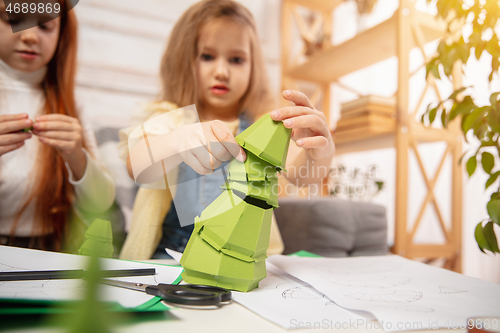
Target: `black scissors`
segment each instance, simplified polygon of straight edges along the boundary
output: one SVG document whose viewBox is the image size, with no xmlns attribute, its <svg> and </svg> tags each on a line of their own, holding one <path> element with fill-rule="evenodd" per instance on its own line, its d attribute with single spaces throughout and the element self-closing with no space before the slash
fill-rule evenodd
<svg viewBox="0 0 500 333">
<path fill-rule="evenodd" d="M 162 284 L 154 285 L 106 279 L 101 279 L 101 283 L 114 286 L 139 291 L 162 298 L 166 302 L 186 306 L 220 306 L 228 303 L 232 300 L 231 291 L 218 287 L 189 284 L 182 285 Z"/>
</svg>

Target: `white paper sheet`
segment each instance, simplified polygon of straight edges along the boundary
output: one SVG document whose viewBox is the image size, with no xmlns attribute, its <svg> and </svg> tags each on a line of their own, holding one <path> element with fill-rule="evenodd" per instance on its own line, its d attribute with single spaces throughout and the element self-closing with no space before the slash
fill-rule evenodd
<svg viewBox="0 0 500 333">
<path fill-rule="evenodd" d="M 65 269 L 87 269 L 88 257 L 83 256 L 25 249 L 5 246 L 0 246 L 0 271 L 60 270 Z M 80 279 L 67 279 L 65 280 L 50 280 L 12 281 L 0 282 L 0 298 L 7 299 L 67 300 L 82 299 L 85 295 L 85 282 Z M 113 259 L 102 259 L 102 269 L 123 269 L 146 268 L 156 268 L 156 276 L 120 277 L 114 279 L 122 281 L 139 282 L 146 284 L 171 283 L 176 281 L 183 268 L 133 262 Z M 106 285 L 102 285 L 101 296 L 103 301 L 115 301 L 125 307 L 133 308 L 150 300 L 154 297 L 141 292 Z"/>
<path fill-rule="evenodd" d="M 267 277 L 260 282 L 258 288 L 247 293 L 239 292 L 233 292 L 233 299 L 253 312 L 274 323 L 287 329 L 304 328 L 329 329 L 347 329 L 355 323 L 361 326 L 368 323 L 372 318 L 363 317 L 341 308 L 325 295 L 319 292 L 311 286 L 291 276 L 268 262 L 267 267 Z"/>
<path fill-rule="evenodd" d="M 500 316 L 500 285 L 495 284 L 410 260 L 395 256 L 343 258 L 307 258 L 280 256 L 271 256 L 268 261 L 290 274 L 310 284 L 341 306 L 350 309 L 369 311 L 379 320 L 382 329 L 389 331 L 466 327 L 467 319 L 474 316 Z"/>
</svg>

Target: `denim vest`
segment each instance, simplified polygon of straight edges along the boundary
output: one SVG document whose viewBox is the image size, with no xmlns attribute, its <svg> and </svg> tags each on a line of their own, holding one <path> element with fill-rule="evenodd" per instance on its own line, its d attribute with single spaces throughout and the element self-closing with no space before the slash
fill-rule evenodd
<svg viewBox="0 0 500 333">
<path fill-rule="evenodd" d="M 200 216 L 201 212 L 222 193 L 221 186 L 225 180 L 221 168 L 227 168 L 227 163 L 209 175 L 201 176 L 185 163 L 179 164 L 178 179 L 178 184 L 184 184 L 177 187 L 175 198 L 165 218 L 162 226 L 163 234 L 157 249 L 152 257 L 155 259 L 170 259 L 171 257 L 167 255 L 164 249 L 168 248 L 179 252 L 183 252 L 194 228 L 194 220 L 196 216 Z M 238 117 L 240 121 L 237 134 L 239 134 L 251 125 L 249 119 L 243 114 Z M 190 224 L 182 227 L 179 221 L 179 214 L 183 221 L 190 221 Z"/>
</svg>

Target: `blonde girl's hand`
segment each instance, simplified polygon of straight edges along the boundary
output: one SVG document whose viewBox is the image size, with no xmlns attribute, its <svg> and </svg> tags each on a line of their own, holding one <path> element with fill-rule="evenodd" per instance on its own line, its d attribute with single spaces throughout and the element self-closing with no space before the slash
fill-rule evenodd
<svg viewBox="0 0 500 333">
<path fill-rule="evenodd" d="M 334 152 L 334 144 L 330 132 L 326 118 L 323 112 L 316 110 L 312 105 L 306 95 L 299 91 L 285 90 L 282 96 L 287 100 L 293 102 L 295 106 L 280 108 L 271 112 L 272 119 L 277 121 L 279 120 L 283 121 L 284 126 L 292 129 L 292 140 L 296 142 L 297 146 L 304 148 L 309 156 L 314 160 L 332 159 Z"/>
<path fill-rule="evenodd" d="M 208 122 L 194 124 L 181 127 L 170 133 L 170 137 L 179 157 L 185 163 L 198 173 L 204 175 L 210 174 L 224 162 L 229 160 L 233 157 L 242 162 L 246 159 L 246 155 L 244 151 L 238 144 L 229 128 L 221 121 L 216 120 Z"/>
<path fill-rule="evenodd" d="M 24 141 L 32 137 L 31 133 L 27 132 L 22 132 L 23 129 L 31 128 L 33 122 L 29 119 L 27 114 L 14 114 L 12 115 L 0 115 L 0 156 L 17 149 L 24 145 Z"/>
<path fill-rule="evenodd" d="M 33 133 L 38 136 L 40 141 L 45 144 L 54 148 L 64 161 L 68 163 L 74 174 L 75 178 L 80 179 L 84 172 L 86 165 L 86 156 L 82 149 L 83 145 L 83 130 L 78 119 L 62 114 L 49 114 L 37 117 L 36 121 L 33 125 Z"/>
</svg>

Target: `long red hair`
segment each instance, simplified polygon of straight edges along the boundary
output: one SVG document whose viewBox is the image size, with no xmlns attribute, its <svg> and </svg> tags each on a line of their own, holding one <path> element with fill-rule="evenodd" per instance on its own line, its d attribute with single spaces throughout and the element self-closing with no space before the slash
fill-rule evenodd
<svg viewBox="0 0 500 333">
<path fill-rule="evenodd" d="M 44 244 L 44 238 L 39 245 L 43 249 L 50 248 L 57 251 L 62 249 L 63 239 L 68 230 L 68 218 L 74 198 L 73 186 L 68 181 L 69 176 L 63 160 L 52 147 L 42 144 L 37 157 L 37 171 L 34 175 L 35 184 L 25 203 L 19 212 L 12 231 L 13 237 L 17 222 L 28 205 L 35 199 L 36 204 L 34 226 L 42 234 L 52 234 L 50 244 Z M 67 11 L 66 0 L 61 0 L 61 11 L 66 14 L 61 15 L 60 31 L 57 48 L 53 57 L 48 64 L 47 73 L 42 84 L 45 97 L 45 104 L 43 108 L 43 114 L 59 113 L 78 118 L 74 94 L 77 52 L 77 21 L 73 10 Z"/>
</svg>

